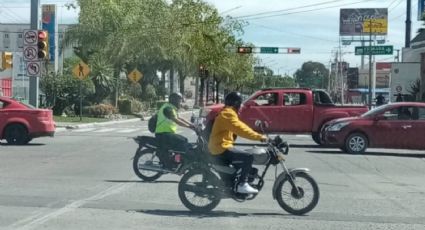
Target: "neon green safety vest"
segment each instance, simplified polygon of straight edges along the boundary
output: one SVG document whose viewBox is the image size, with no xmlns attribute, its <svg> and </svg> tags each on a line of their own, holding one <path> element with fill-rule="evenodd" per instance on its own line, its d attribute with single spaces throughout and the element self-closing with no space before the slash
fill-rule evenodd
<svg viewBox="0 0 425 230">
<path fill-rule="evenodd" d="M 169 103 L 165 103 L 165 104 L 161 106 L 160 110 L 158 111 L 157 116 L 158 116 L 157 121 L 155 133 L 176 133 L 177 129 L 177 124 L 173 121 L 167 118 L 164 114 L 164 109 L 167 107 L 171 107 L 173 112 L 174 116 L 177 117 L 176 108 L 175 106 Z"/>
</svg>

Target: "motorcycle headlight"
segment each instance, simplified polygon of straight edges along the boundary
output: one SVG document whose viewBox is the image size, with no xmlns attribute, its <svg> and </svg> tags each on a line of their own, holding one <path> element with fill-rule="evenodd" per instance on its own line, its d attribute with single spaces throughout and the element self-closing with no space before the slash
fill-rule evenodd
<svg viewBox="0 0 425 230">
<path fill-rule="evenodd" d="M 349 122 L 339 122 L 341 123 L 337 123 L 330 126 L 327 130 L 330 131 L 340 131 L 341 129 L 349 124 Z"/>
</svg>

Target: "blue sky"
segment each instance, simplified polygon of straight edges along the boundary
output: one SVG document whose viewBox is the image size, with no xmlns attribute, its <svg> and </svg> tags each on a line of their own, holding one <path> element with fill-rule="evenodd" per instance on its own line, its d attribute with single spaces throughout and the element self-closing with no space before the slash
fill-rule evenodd
<svg viewBox="0 0 425 230">
<path fill-rule="evenodd" d="M 388 34 L 385 38 L 387 45 L 393 45 L 396 50 L 404 46 L 404 37 L 406 0 L 286 0 L 205 0 L 215 6 L 222 15 L 227 15 L 237 18 L 244 16 L 256 14 L 257 18 L 246 19 L 248 25 L 244 28 L 245 32 L 241 37 L 244 41 L 249 42 L 258 47 L 264 46 L 271 47 L 301 47 L 301 54 L 256 54 L 261 60 L 261 64 L 268 66 L 278 73 L 287 73 L 291 74 L 306 61 L 317 61 L 329 66 L 329 60 L 334 59 L 334 52 L 339 44 L 339 12 L 341 8 L 388 8 Z M 29 22 L 29 14 L 30 0 L 0 0 L 0 23 L 21 22 Z M 76 2 L 72 0 L 41 0 L 41 4 L 54 3 L 58 4 L 58 15 L 59 23 L 77 23 L 78 10 L 66 10 L 63 4 Z M 360 46 L 359 42 L 346 46 L 342 46 L 343 59 L 355 67 L 360 65 L 360 57 L 353 54 L 355 46 Z M 423 23 L 416 20 L 418 0 L 412 0 L 412 39 L 416 34 L 417 30 Z M 376 56 L 377 61 L 394 61 L 394 56 Z M 276 17 L 272 14 L 281 14 Z M 265 16 L 259 19 L 258 16 Z"/>
</svg>

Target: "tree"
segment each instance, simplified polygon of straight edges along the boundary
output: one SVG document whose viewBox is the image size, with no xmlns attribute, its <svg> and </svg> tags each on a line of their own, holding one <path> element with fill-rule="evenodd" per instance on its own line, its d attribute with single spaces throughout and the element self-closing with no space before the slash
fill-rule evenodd
<svg viewBox="0 0 425 230">
<path fill-rule="evenodd" d="M 300 87 L 319 88 L 323 89 L 328 87 L 327 86 L 329 71 L 322 63 L 309 61 L 304 63 L 303 64 L 301 68 L 297 70 L 294 76 L 295 76 L 295 81 L 299 86 Z"/>
<path fill-rule="evenodd" d="M 64 73 L 64 75 L 60 75 L 50 74 L 43 76 L 40 81 L 40 87 L 46 95 L 47 105 L 52 108 L 54 115 L 61 115 L 66 107 L 71 107 L 79 104 L 80 93 L 79 88 L 81 82 L 82 86 L 82 94 L 83 100 L 94 93 L 94 85 L 90 79 L 82 80 L 77 79 L 69 73 Z"/>
</svg>

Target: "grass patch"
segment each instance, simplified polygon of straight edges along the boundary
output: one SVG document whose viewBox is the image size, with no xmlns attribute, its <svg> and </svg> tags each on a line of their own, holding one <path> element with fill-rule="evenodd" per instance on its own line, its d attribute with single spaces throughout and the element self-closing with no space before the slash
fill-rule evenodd
<svg viewBox="0 0 425 230">
<path fill-rule="evenodd" d="M 80 117 L 70 117 L 54 116 L 54 121 L 57 122 L 61 122 L 78 123 L 88 123 L 99 122 L 103 122 L 110 121 L 109 119 L 105 118 L 86 117 L 83 116 L 82 119 L 82 121 L 80 121 Z"/>
</svg>

